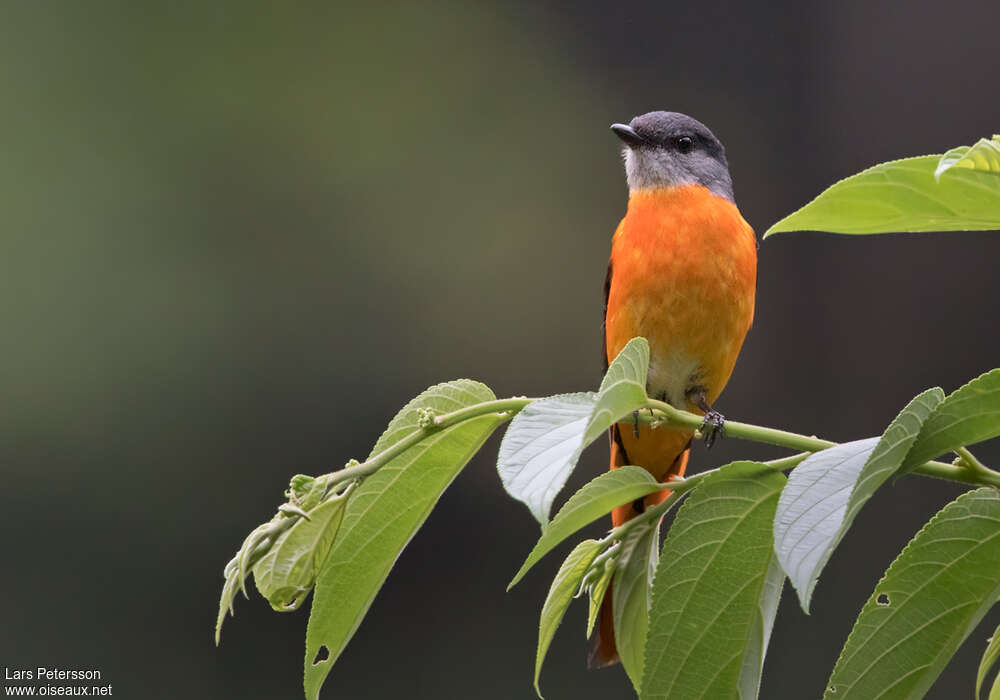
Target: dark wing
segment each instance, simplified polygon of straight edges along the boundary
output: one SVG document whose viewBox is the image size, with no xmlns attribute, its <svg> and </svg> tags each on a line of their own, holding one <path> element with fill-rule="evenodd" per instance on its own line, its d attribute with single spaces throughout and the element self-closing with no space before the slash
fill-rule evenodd
<svg viewBox="0 0 1000 700">
<path fill-rule="evenodd" d="M 608 300 L 612 278 L 612 262 L 609 260 L 604 286 L 604 305 L 602 319 L 602 352 L 603 364 L 602 375 L 607 372 L 609 364 L 609 360 L 607 352 L 607 344 L 606 333 Z M 613 446 L 617 445 L 619 452 L 619 459 L 622 459 L 621 464 L 629 464 L 628 458 L 617 425 L 612 425 L 609 431 L 609 439 Z"/>
<path fill-rule="evenodd" d="M 609 360 L 607 352 L 607 344 L 606 333 L 608 300 L 612 278 L 612 262 L 609 260 L 604 284 L 603 293 L 604 300 L 602 318 L 602 345 L 601 343 L 603 361 L 602 372 L 602 376 L 607 371 L 609 364 Z"/>
</svg>

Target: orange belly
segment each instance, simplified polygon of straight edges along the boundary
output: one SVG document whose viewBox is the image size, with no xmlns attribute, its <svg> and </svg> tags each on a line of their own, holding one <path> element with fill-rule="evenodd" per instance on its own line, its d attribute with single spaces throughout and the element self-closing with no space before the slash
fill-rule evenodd
<svg viewBox="0 0 1000 700">
<path fill-rule="evenodd" d="M 693 386 L 705 386 L 707 402 L 712 405 L 726 385 L 753 317 L 756 280 L 756 243 L 752 230 L 731 201 L 715 196 L 701 185 L 637 191 L 631 195 L 628 210 L 613 238 L 606 322 L 606 352 L 613 359 L 631 337 L 644 336 L 650 343 L 650 362 L 647 386 L 648 395 L 687 410 L 698 411 L 685 392 Z M 644 467 L 662 480 L 691 437 L 691 431 L 663 428 L 655 430 L 642 426 L 637 439 L 632 425 L 622 423 L 619 432 L 629 463 Z"/>
</svg>

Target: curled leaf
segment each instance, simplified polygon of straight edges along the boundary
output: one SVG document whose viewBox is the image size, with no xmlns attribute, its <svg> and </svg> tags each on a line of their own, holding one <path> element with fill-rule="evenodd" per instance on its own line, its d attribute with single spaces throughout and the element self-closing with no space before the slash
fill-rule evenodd
<svg viewBox="0 0 1000 700">
<path fill-rule="evenodd" d="M 1000 135 L 994 135 L 992 139 L 981 138 L 974 146 L 962 146 L 951 149 L 942 155 L 934 174 L 936 180 L 940 181 L 942 175 L 953 168 L 962 168 L 1000 175 Z"/>
<path fill-rule="evenodd" d="M 593 561 L 603 548 L 604 542 L 588 539 L 581 542 L 571 551 L 561 566 L 552 583 L 541 612 L 534 681 L 535 688 L 540 698 L 539 677 L 544 660 L 557 628 L 576 593 L 585 574 Z"/>
<path fill-rule="evenodd" d="M 330 550 L 340 525 L 349 491 L 315 506 L 308 516 L 300 519 L 277 538 L 268 551 L 253 567 L 254 578 L 258 590 L 268 601 L 275 610 L 283 612 L 297 609 L 312 590 L 317 576 Z"/>
</svg>

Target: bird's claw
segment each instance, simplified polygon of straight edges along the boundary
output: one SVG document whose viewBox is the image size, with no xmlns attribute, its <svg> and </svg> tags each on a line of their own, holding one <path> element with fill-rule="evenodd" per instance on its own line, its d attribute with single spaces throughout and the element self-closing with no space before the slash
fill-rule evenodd
<svg viewBox="0 0 1000 700">
<path fill-rule="evenodd" d="M 705 444 L 707 448 L 711 448 L 717 440 L 725 437 L 725 419 L 722 414 L 714 410 L 708 410 L 705 414 L 700 430 Z"/>
</svg>

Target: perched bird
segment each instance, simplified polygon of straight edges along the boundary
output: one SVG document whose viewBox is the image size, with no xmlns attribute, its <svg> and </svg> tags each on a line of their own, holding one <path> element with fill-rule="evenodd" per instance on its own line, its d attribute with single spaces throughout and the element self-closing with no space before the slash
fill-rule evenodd
<svg viewBox="0 0 1000 700">
<path fill-rule="evenodd" d="M 622 141 L 629 196 L 627 212 L 614 234 L 605 284 L 604 352 L 605 368 L 632 337 L 644 336 L 650 349 L 647 395 L 704 416 L 703 432 L 708 445 L 722 432 L 725 419 L 711 408 L 729 379 L 754 314 L 756 278 L 756 238 L 735 204 L 728 164 L 722 144 L 704 124 L 682 113 L 658 111 L 636 117 L 628 124 L 614 124 L 610 128 Z M 685 473 L 693 431 L 664 425 L 653 429 L 637 421 L 620 423 L 611 429 L 610 469 L 638 464 L 660 481 Z M 589 665 L 596 668 L 618 662 L 609 589 L 603 602 L 598 626 L 590 641 Z M 616 509 L 612 514 L 615 527 L 670 495 L 666 490 Z"/>
</svg>

